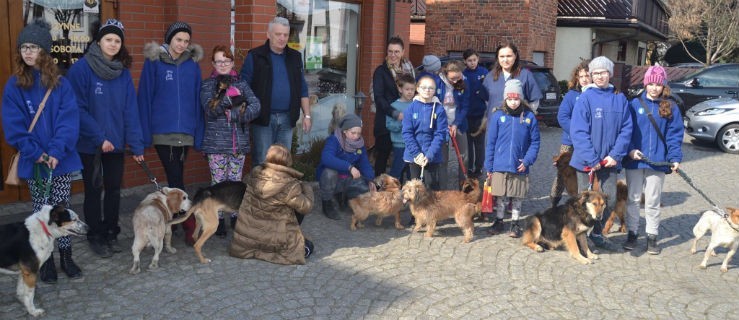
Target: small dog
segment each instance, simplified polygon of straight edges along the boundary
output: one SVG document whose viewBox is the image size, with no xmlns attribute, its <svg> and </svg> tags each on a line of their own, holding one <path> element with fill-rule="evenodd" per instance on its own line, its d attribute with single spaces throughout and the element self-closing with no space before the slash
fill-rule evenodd
<svg viewBox="0 0 739 320">
<path fill-rule="evenodd" d="M 400 211 L 403 207 L 402 195 L 400 191 L 401 187 L 399 180 L 386 174 L 383 174 L 375 178 L 374 183 L 378 185 L 378 191 L 365 193 L 353 199 L 349 200 L 349 206 L 353 212 L 352 220 L 350 226 L 351 231 L 363 227 L 363 222 L 372 214 L 376 215 L 376 225 L 380 226 L 384 217 L 393 215 L 395 218 L 395 228 L 399 230 L 404 229 L 400 221 Z"/>
<path fill-rule="evenodd" d="M 617 217 L 620 222 L 620 227 L 618 231 L 622 233 L 625 233 L 627 229 L 625 216 L 626 212 L 626 207 L 628 199 L 628 188 L 624 180 L 617 180 L 617 190 L 616 197 L 617 199 L 615 207 L 612 211 L 610 216 L 605 225 L 602 231 L 602 235 L 606 235 L 609 234 L 614 222 Z"/>
<path fill-rule="evenodd" d="M 185 221 L 190 215 L 194 214 L 196 219 L 196 224 L 192 239 L 197 240 L 193 246 L 200 263 L 208 263 L 212 261 L 206 258 L 202 253 L 202 248 L 204 244 L 215 232 L 218 226 L 218 211 L 238 212 L 246 190 L 246 184 L 239 181 L 224 181 L 208 187 L 199 189 L 192 201 L 192 205 L 184 216 L 171 221 L 167 225 L 177 224 Z M 202 235 L 199 234 L 202 228 Z"/>
<path fill-rule="evenodd" d="M 710 255 L 716 257 L 715 248 L 720 246 L 730 248 L 722 264 L 720 270 L 722 272 L 728 272 L 728 263 L 736 252 L 739 245 L 739 209 L 728 207 L 725 215 L 711 210 L 704 212 L 698 222 L 693 229 L 693 233 L 695 237 L 690 250 L 693 255 L 697 252 L 696 248 L 698 240 L 705 235 L 706 232 L 710 230 L 711 234 L 710 242 L 706 249 L 700 268 L 705 269 Z"/>
<path fill-rule="evenodd" d="M 565 152 L 557 155 L 553 157 L 553 162 L 558 172 L 558 174 L 562 176 L 565 188 L 568 194 L 572 197 L 578 194 L 578 184 L 576 172 L 576 169 L 575 169 L 569 165 L 572 157 L 572 152 Z"/>
<path fill-rule="evenodd" d="M 29 314 L 35 317 L 42 316 L 46 312 L 41 308 L 37 308 L 34 303 L 35 290 L 39 268 L 51 255 L 54 247 L 55 239 L 63 236 L 74 235 L 80 236 L 87 234 L 89 227 L 81 221 L 75 212 L 60 205 L 52 206 L 45 205 L 39 211 L 32 214 L 22 222 L 0 226 L 0 273 L 19 276 L 16 294 L 18 299 L 22 302 Z M 19 271 L 4 269 L 18 264 Z"/>
<path fill-rule="evenodd" d="M 464 234 L 464 243 L 468 243 L 472 240 L 474 232 L 473 216 L 479 211 L 479 207 L 478 203 L 481 192 L 478 179 L 468 178 L 463 183 L 462 191 L 428 191 L 422 181 L 417 179 L 413 179 L 407 182 L 402 189 L 403 203 L 409 202 L 411 212 L 417 222 L 412 232 L 418 232 L 425 224 L 427 227 L 425 237 L 432 237 L 438 221 L 449 218 L 453 218 Z"/>
<path fill-rule="evenodd" d="M 140 271 L 140 253 L 145 247 L 150 246 L 154 248 L 155 252 L 151 262 L 148 267 L 149 271 L 158 268 L 159 257 L 163 247 L 170 253 L 175 253 L 176 249 L 171 246 L 171 237 L 172 233 L 170 224 L 166 223 L 171 220 L 176 213 L 190 209 L 191 203 L 186 192 L 177 188 L 164 187 L 160 191 L 156 191 L 146 196 L 140 203 L 133 213 L 132 224 L 135 238 L 132 245 L 133 265 L 129 272 L 131 274 L 138 274 Z"/>
<path fill-rule="evenodd" d="M 333 134 L 335 129 L 338 128 L 339 122 L 346 114 L 347 113 L 346 109 L 346 105 L 342 103 L 338 103 L 336 104 L 335 104 L 332 110 L 332 117 L 329 123 L 328 128 L 328 134 L 331 135 Z"/>
<path fill-rule="evenodd" d="M 538 243 L 544 243 L 550 248 L 555 248 L 564 244 L 571 257 L 583 264 L 589 264 L 599 257 L 588 248 L 586 234 L 602 216 L 606 203 L 606 198 L 603 193 L 596 191 L 584 191 L 576 196 L 569 198 L 567 202 L 554 208 L 550 208 L 527 219 L 527 225 L 523 235 L 522 244 L 540 253 L 545 249 Z M 583 249 L 587 256 L 583 258 L 579 248 Z"/>
</svg>

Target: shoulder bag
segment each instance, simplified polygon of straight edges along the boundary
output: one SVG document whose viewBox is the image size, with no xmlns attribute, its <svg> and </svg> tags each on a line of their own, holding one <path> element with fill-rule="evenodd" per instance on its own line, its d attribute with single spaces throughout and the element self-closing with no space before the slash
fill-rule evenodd
<svg viewBox="0 0 739 320">
<path fill-rule="evenodd" d="M 6 184 L 11 185 L 20 185 L 21 181 L 18 175 L 18 163 L 20 156 L 20 152 L 17 151 L 12 155 L 10 165 L 5 182 Z M 33 130 L 45 106 L 45 104 L 51 92 L 51 89 L 47 89 L 47 91 L 43 99 L 39 105 L 38 111 L 36 113 L 28 129 L 29 134 Z"/>
</svg>

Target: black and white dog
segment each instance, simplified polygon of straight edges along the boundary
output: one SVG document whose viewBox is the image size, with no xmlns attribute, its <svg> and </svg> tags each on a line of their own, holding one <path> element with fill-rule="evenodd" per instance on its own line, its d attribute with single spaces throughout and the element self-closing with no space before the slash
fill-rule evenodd
<svg viewBox="0 0 739 320">
<path fill-rule="evenodd" d="M 70 235 L 85 235 L 89 228 L 78 216 L 75 212 L 60 205 L 54 206 L 44 205 L 40 211 L 31 215 L 22 222 L 0 226 L 0 273 L 14 275 L 20 274 L 17 286 L 17 298 L 21 301 L 32 316 L 39 316 L 43 314 L 44 310 L 34 305 L 34 296 L 39 268 L 50 256 L 53 251 L 55 238 Z M 18 271 L 4 269 L 18 264 Z"/>
</svg>

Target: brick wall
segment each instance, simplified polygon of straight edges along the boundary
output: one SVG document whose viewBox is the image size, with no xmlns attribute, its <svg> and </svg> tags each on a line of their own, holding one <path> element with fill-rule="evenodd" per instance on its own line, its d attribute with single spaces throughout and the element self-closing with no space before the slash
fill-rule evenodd
<svg viewBox="0 0 739 320">
<path fill-rule="evenodd" d="M 545 52 L 545 59 L 546 65 L 551 67 L 553 61 L 557 0 L 551 0 L 524 1 L 518 0 L 462 0 L 453 2 L 442 0 L 427 0 L 425 44 L 426 54 L 447 55 L 449 51 L 463 51 L 468 48 L 474 48 L 480 52 L 488 52 L 493 53 L 498 44 L 505 41 L 511 41 L 518 46 L 523 59 L 532 60 L 533 51 Z"/>
</svg>

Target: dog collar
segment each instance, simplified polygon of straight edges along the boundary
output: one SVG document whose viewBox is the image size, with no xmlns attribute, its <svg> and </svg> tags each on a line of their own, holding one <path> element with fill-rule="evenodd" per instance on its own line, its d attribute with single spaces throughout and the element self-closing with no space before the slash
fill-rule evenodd
<svg viewBox="0 0 739 320">
<path fill-rule="evenodd" d="M 37 219 L 42 227 L 42 228 L 47 236 L 51 238 L 53 237 L 50 233 L 50 232 L 45 223 L 41 220 L 37 218 Z"/>
</svg>

